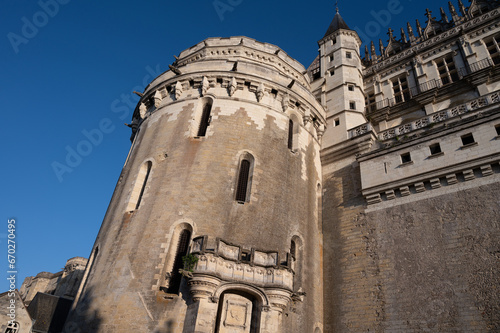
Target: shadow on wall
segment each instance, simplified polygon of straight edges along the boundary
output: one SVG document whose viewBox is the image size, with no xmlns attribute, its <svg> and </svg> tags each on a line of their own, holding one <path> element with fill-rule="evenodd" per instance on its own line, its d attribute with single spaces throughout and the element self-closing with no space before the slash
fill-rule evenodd
<svg viewBox="0 0 500 333">
<path fill-rule="evenodd" d="M 98 310 L 94 310 L 92 304 L 94 300 L 92 288 L 87 288 L 84 293 L 80 299 L 79 303 L 77 308 L 70 313 L 68 319 L 65 324 L 64 329 L 61 333 L 83 333 L 85 332 L 92 333 L 100 331 L 102 320 L 99 314 Z"/>
<path fill-rule="evenodd" d="M 172 320 L 168 320 L 165 324 L 164 328 L 159 329 L 154 332 L 155 333 L 173 333 L 174 331 L 174 321 Z"/>
</svg>

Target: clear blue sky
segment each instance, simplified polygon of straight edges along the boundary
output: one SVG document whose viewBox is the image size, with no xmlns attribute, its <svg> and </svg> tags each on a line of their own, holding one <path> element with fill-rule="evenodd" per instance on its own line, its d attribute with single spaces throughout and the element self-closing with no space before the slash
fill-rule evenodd
<svg viewBox="0 0 500 333">
<path fill-rule="evenodd" d="M 1 172 L 2 178 L 0 236 L 0 269 L 2 277 L 7 276 L 7 222 L 9 218 L 16 218 L 16 251 L 19 288 L 25 277 L 43 271 L 56 272 L 62 269 L 67 259 L 76 256 L 88 257 L 130 146 L 130 129 L 122 124 L 130 121 L 133 109 L 121 100 L 124 96 L 136 103 L 138 98 L 131 95 L 132 90 L 142 91 L 155 75 L 165 71 L 181 51 L 208 37 L 243 35 L 277 45 L 307 67 L 317 55 L 317 41 L 322 38 L 336 12 L 333 0 L 287 1 L 239 0 L 171 1 L 114 1 L 48 0 L 37 1 L 4 0 L 0 17 L 0 92 L 4 128 L 1 132 L 2 155 Z M 347 23 L 377 41 L 381 37 L 386 43 L 388 27 L 392 27 L 399 38 L 399 27 L 406 27 L 406 21 L 410 21 L 415 31 L 415 18 L 425 27 L 425 8 L 429 7 L 439 19 L 439 6 L 447 6 L 447 1 L 412 0 L 364 1 L 339 1 L 340 12 Z M 106 121 L 108 130 L 101 138 L 96 136 L 90 147 L 83 142 L 87 139 L 84 133 L 98 128 Z M 86 155 L 79 160 L 74 158 L 67 163 L 68 149 L 84 151 Z M 0 293 L 8 289 L 7 280 L 2 278 L 0 282 Z M 59 177 L 55 174 L 54 165 L 67 167 L 72 169 L 59 169 Z"/>
</svg>

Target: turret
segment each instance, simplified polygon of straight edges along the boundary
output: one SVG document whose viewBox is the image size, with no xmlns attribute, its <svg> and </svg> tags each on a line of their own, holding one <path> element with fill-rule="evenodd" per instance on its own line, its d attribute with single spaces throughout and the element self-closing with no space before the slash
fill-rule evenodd
<svg viewBox="0 0 500 333">
<path fill-rule="evenodd" d="M 340 142 L 348 138 L 348 129 L 352 128 L 365 123 L 364 112 L 365 101 L 363 89 L 362 70 L 362 64 L 359 50 L 362 43 L 357 33 L 349 28 L 341 16 L 337 7 L 336 13 L 324 37 L 318 42 L 320 51 L 321 74 L 324 79 L 321 100 L 327 110 L 327 129 L 323 141 L 323 148 Z"/>
</svg>

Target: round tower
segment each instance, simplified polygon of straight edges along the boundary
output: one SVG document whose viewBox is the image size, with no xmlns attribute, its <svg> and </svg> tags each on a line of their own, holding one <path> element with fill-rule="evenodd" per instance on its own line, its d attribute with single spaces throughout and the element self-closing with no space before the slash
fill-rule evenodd
<svg viewBox="0 0 500 333">
<path fill-rule="evenodd" d="M 145 90 L 133 116 L 133 143 L 93 249 L 80 291 L 66 327 L 81 332 L 125 332 L 129 331 L 172 332 L 322 332 L 322 240 L 320 220 L 321 188 L 320 141 L 326 124 L 324 111 L 311 93 L 304 67 L 277 47 L 244 37 L 208 39 L 182 52 L 168 71 L 153 80 Z"/>
</svg>

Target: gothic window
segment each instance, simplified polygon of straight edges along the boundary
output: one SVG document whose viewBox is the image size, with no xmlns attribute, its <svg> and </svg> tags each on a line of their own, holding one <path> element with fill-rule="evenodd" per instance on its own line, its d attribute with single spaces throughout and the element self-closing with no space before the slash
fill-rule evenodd
<svg viewBox="0 0 500 333">
<path fill-rule="evenodd" d="M 500 41 L 500 34 L 499 36 L 493 37 L 485 41 L 485 44 L 487 48 L 491 58 L 494 64 L 496 65 L 500 63 L 500 45 L 499 47 Z"/>
<path fill-rule="evenodd" d="M 399 103 L 410 100 L 410 94 L 407 77 L 406 75 L 402 75 L 402 76 L 396 78 L 392 80 L 392 85 L 395 103 Z"/>
<path fill-rule="evenodd" d="M 235 200 L 239 203 L 243 204 L 250 201 L 251 187 L 253 176 L 254 158 L 250 153 L 246 153 L 241 156 L 239 164 L 236 187 Z"/>
<path fill-rule="evenodd" d="M 448 54 L 448 55 L 436 61 L 436 63 L 439 74 L 441 80 L 443 85 L 458 81 L 459 77 L 453 58 L 452 54 Z"/>
<path fill-rule="evenodd" d="M 249 161 L 245 159 L 241 161 L 239 174 L 237 188 L 236 196 L 236 200 L 239 202 L 243 202 L 247 201 L 247 195 L 250 167 L 250 161 Z"/>
<path fill-rule="evenodd" d="M 20 326 L 18 322 L 9 322 L 5 331 L 5 333 L 17 333 L 19 332 L 19 328 Z"/>
<path fill-rule="evenodd" d="M 148 179 L 149 178 L 152 165 L 152 161 L 148 161 L 142 165 L 137 176 L 136 181 L 132 190 L 132 191 L 129 203 L 127 207 L 127 211 L 132 211 L 138 209 L 141 203 L 146 187 Z"/>
<path fill-rule="evenodd" d="M 180 233 L 175 254 L 175 257 L 172 270 L 169 274 L 170 278 L 168 286 L 167 293 L 178 294 L 179 292 L 182 276 L 179 270 L 183 268 L 183 262 L 182 258 L 187 255 L 189 243 L 191 238 L 191 232 L 187 229 L 183 229 Z"/>
<path fill-rule="evenodd" d="M 208 98 L 203 100 L 203 106 L 201 118 L 199 126 L 197 135 L 198 137 L 202 137 L 206 135 L 206 133 L 207 129 L 210 124 L 211 118 L 212 100 Z"/>
</svg>

